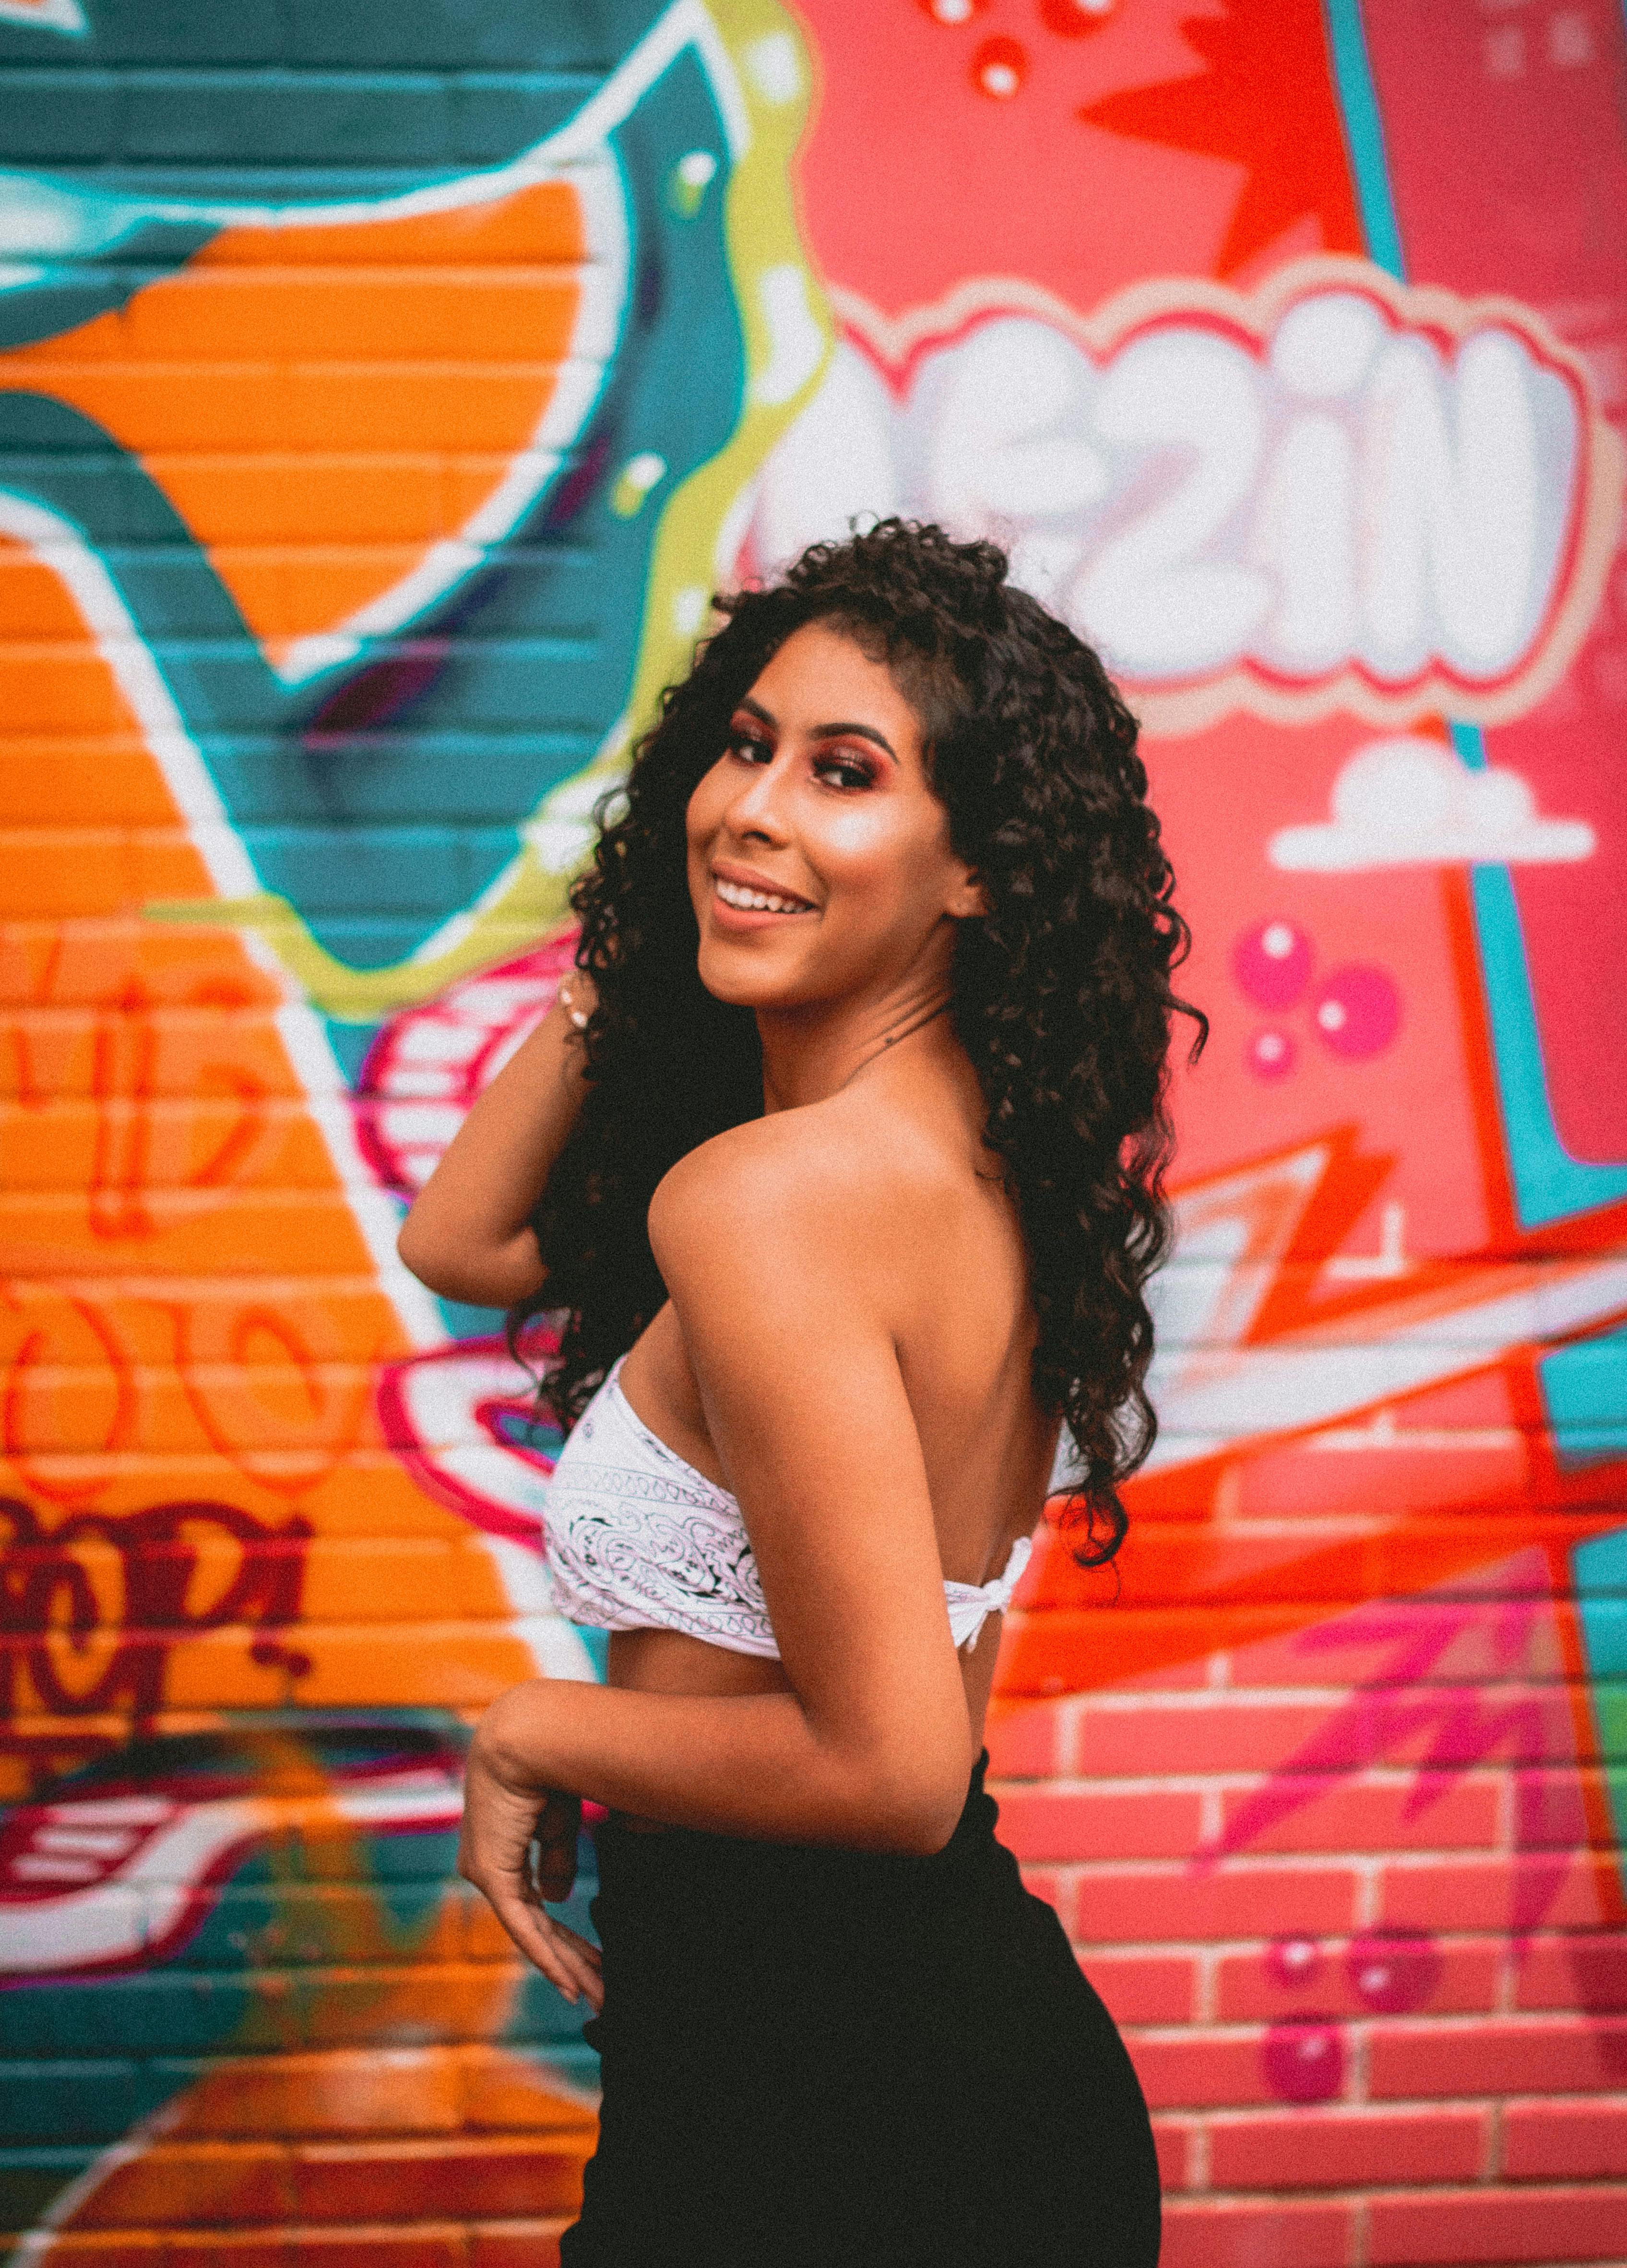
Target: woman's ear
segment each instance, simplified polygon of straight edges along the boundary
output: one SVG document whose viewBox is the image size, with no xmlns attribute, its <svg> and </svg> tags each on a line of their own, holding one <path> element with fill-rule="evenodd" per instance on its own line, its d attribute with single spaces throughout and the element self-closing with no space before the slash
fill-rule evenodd
<svg viewBox="0 0 1627 2268">
<path fill-rule="evenodd" d="M 946 909 L 952 917 L 958 919 L 986 917 L 990 910 L 986 889 L 975 870 L 967 868 L 959 882 L 953 886 Z"/>
</svg>

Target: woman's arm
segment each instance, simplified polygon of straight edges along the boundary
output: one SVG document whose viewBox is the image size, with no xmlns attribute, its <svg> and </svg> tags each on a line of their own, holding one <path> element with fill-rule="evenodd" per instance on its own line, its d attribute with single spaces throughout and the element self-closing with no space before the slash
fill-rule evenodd
<svg viewBox="0 0 1627 2268">
<path fill-rule="evenodd" d="M 407 1216 L 397 1241 L 400 1257 L 415 1276 L 444 1297 L 483 1306 L 506 1307 L 541 1289 L 544 1275 L 529 1219 L 574 1123 L 585 1088 L 578 1016 L 585 1018 L 595 1004 L 590 978 L 573 971 L 535 1031 L 479 1097 Z"/>
<path fill-rule="evenodd" d="M 526 1800 L 556 1789 L 681 1826 L 777 1840 L 921 1853 L 942 1847 L 961 1813 L 975 1750 L 963 1683 L 948 1624 L 934 1522 L 917 1434 L 899 1366 L 886 1288 L 910 1277 L 909 1208 L 874 1202 L 873 1178 L 786 1116 L 737 1129 L 687 1158 L 664 1182 L 651 1212 L 652 1241 L 681 1325 L 712 1438 L 744 1512 L 791 1692 L 731 1697 L 675 1696 L 546 1680 L 514 1688 L 491 1706 L 475 1737 L 464 1865 L 525 1950 L 546 1968 L 548 1924 L 518 1885 L 515 1837 Z"/>
</svg>

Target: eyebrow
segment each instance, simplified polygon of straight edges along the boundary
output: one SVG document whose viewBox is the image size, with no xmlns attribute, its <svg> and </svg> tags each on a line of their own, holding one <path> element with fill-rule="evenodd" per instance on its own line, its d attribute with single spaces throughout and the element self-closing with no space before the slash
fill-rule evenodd
<svg viewBox="0 0 1627 2268">
<path fill-rule="evenodd" d="M 821 740 L 846 736 L 856 736 L 877 746 L 898 766 L 899 761 L 895 752 L 884 736 L 873 727 L 854 721 L 833 721 L 813 727 L 813 737 Z M 750 696 L 742 696 L 737 706 L 776 731 L 779 723 L 768 710 Z"/>
</svg>

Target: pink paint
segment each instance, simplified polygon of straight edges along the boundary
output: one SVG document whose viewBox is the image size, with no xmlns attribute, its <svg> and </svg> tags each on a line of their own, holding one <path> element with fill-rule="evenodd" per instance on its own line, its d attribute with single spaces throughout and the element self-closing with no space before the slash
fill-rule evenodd
<svg viewBox="0 0 1627 2268">
<path fill-rule="evenodd" d="M 381 1027 L 361 1068 L 353 1098 L 358 1145 L 382 1185 L 410 1199 L 423 1186 L 475 1098 L 514 1054 L 552 1005 L 561 978 L 573 966 L 578 932 L 573 927 L 521 955 L 456 981 L 433 999 L 395 1014 Z"/>
<path fill-rule="evenodd" d="M 1302 1990 L 1313 1982 L 1321 1968 L 1321 1952 L 1315 1940 L 1299 1935 L 1277 1940 L 1268 1950 L 1265 1958 L 1266 1968 L 1272 1979 L 1285 1990 Z"/>
<path fill-rule="evenodd" d="M 1313 943 L 1306 930 L 1292 920 L 1277 916 L 1258 923 L 1237 939 L 1233 951 L 1233 970 L 1239 986 L 1255 1005 L 1276 1012 L 1294 1007 L 1302 998 L 1310 977 L 1314 957 Z"/>
<path fill-rule="evenodd" d="M 1627 324 L 1627 29 L 1619 6 L 1514 11 L 1402 0 L 1363 0 L 1362 24 L 1382 117 L 1388 174 L 1410 273 L 1464 294 L 1493 293 L 1532 306 L 1591 367 L 1607 412 L 1620 424 Z M 1583 1161 L 1619 1162 L 1627 1123 L 1627 1049 L 1604 1037 L 1615 1005 L 1587 975 L 1619 969 L 1627 955 L 1627 827 L 1623 827 L 1623 703 L 1627 697 L 1627 586 L 1619 566 L 1565 680 L 1535 710 L 1486 732 L 1487 760 L 1517 772 L 1534 790 L 1538 806 L 1589 821 L 1598 847 L 1579 865 L 1519 865 L 1512 871 L 1542 1044 L 1546 1093 L 1564 1148 Z"/>
<path fill-rule="evenodd" d="M 1274 2095 L 1285 2101 L 1302 2103 L 1327 2102 L 1336 2097 L 1344 2088 L 1345 2058 L 1341 2028 L 1328 2021 L 1283 2021 L 1270 2027 L 1262 2043 L 1261 2060 L 1266 2082 Z"/>
<path fill-rule="evenodd" d="M 1444 1964 L 1432 1940 L 1424 1933 L 1391 1933 L 1366 1935 L 1352 1941 L 1346 1953 L 1346 1967 L 1352 1989 L 1366 2005 L 1379 2014 L 1408 2014 L 1424 2007 L 1432 1999 L 1440 1981 Z"/>
<path fill-rule="evenodd" d="M 1516 1781 L 1513 1852 L 1509 1854 L 1507 1927 L 1518 1948 L 1540 1925 L 1564 1889 L 1577 1846 L 1586 1842 L 1577 1806 L 1579 1832 L 1572 1845 L 1555 1848 L 1545 1782 L 1531 1771 L 1552 1759 L 1555 1711 L 1568 1727 L 1564 1689 L 1547 1685 L 1551 1602 L 1545 1598 L 1435 1597 L 1376 1602 L 1298 1635 L 1292 1651 L 1306 1661 L 1306 1683 L 1327 1682 L 1326 1657 L 1344 1648 L 1367 1650 L 1366 1677 L 1237 1809 L 1221 1837 L 1198 1852 L 1192 1864 L 1200 1873 L 1241 1852 L 1343 1781 L 1378 1766 L 1410 1766 L 1414 1778 L 1402 1815 L 1409 1820 L 1425 1815 L 1471 1770 L 1490 1764 L 1528 1767 Z M 1365 1963 L 1373 1995 L 1401 1995 L 1432 1990 L 1439 1968 L 1425 1940 L 1388 1933 L 1351 1949 L 1351 1961 Z M 1486 1684 L 1458 1683 L 1443 1673 L 1453 1653 L 1470 1656 Z"/>
<path fill-rule="evenodd" d="M 1270 1082 L 1281 1079 L 1292 1071 L 1298 1057 L 1298 1047 L 1292 1035 L 1276 1027 L 1269 1027 L 1255 1034 L 1248 1042 L 1246 1059 L 1249 1069 L 1256 1078 Z"/>
<path fill-rule="evenodd" d="M 1395 983 L 1383 969 L 1373 965 L 1356 963 L 1336 969 L 1318 987 L 1310 1002 L 1311 1021 L 1319 1039 L 1336 1056 L 1350 1061 L 1365 1060 L 1389 1047 L 1401 1024 L 1401 998 Z"/>
</svg>

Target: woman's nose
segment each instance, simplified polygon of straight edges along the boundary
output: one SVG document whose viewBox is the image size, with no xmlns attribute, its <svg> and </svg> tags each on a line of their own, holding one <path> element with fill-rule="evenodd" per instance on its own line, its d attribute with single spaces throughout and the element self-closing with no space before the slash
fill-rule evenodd
<svg viewBox="0 0 1627 2268">
<path fill-rule="evenodd" d="M 734 834 L 784 842 L 789 834 L 784 808 L 788 784 L 787 770 L 777 759 L 755 769 L 748 782 L 744 784 L 729 805 L 726 821 Z"/>
</svg>

